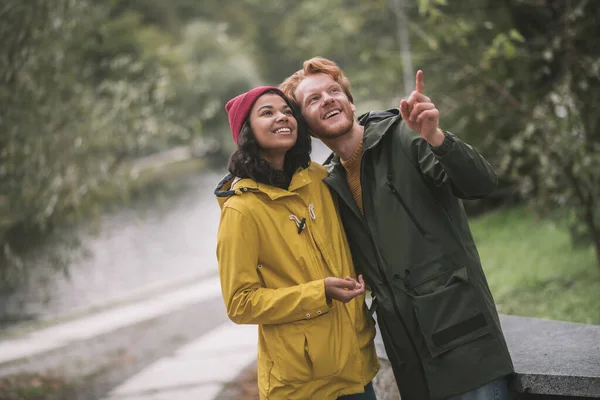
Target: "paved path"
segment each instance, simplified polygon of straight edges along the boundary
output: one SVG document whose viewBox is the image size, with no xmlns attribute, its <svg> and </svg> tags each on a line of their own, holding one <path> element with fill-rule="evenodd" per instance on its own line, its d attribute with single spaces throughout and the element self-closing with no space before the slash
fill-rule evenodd
<svg viewBox="0 0 600 400">
<path fill-rule="evenodd" d="M 201 399 L 212 400 L 223 389 L 223 385 L 232 380 L 247 366 L 256 359 L 257 343 L 257 327 L 252 325 L 239 326 L 230 322 L 226 322 L 194 341 L 180 348 L 173 356 L 164 358 L 151 365 L 116 388 L 110 393 L 106 400 L 175 400 Z"/>
<path fill-rule="evenodd" d="M 14 337 L 0 340 L 0 377 L 14 374 L 54 372 L 67 377 L 81 377 L 100 373 L 100 380 L 91 384 L 80 398 L 91 398 L 92 394 L 112 400 L 198 399 L 210 400 L 231 380 L 256 359 L 257 343 L 257 326 L 238 326 L 228 320 L 224 309 L 218 276 L 212 276 L 169 292 Z M 105 370 L 111 371 L 108 375 L 102 375 Z"/>
</svg>

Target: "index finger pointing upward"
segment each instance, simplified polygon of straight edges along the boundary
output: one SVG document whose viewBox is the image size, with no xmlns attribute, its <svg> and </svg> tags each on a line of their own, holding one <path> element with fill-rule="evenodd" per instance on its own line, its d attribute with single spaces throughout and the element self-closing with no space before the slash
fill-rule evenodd
<svg viewBox="0 0 600 400">
<path fill-rule="evenodd" d="M 423 93 L 424 91 L 423 71 L 422 70 L 418 70 L 416 76 L 416 82 L 415 91 L 420 92 L 418 93 Z"/>
</svg>

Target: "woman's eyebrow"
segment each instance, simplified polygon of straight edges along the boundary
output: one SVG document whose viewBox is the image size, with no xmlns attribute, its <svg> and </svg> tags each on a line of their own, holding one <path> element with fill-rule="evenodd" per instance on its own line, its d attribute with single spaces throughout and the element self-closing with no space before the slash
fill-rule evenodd
<svg viewBox="0 0 600 400">
<path fill-rule="evenodd" d="M 260 107 L 259 108 L 257 111 L 257 112 L 263 109 L 264 108 L 271 108 L 272 110 L 273 106 L 268 104 L 266 105 L 264 105 Z"/>
</svg>

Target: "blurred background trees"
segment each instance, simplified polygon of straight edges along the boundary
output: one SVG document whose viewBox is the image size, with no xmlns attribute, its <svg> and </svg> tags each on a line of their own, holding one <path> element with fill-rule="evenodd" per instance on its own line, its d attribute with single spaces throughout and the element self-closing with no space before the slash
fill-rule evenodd
<svg viewBox="0 0 600 400">
<path fill-rule="evenodd" d="M 436 91 L 449 97 L 443 108 L 448 114 L 448 121 L 457 127 L 457 132 L 464 132 L 469 140 L 483 146 L 513 193 L 521 200 L 533 203 L 545 214 L 554 216 L 568 224 L 575 244 L 593 246 L 600 264 L 600 115 L 595 110 L 600 98 L 600 50 L 595 33 L 600 14 L 600 8 L 597 3 L 587 1 L 531 0 L 504 0 L 454 3 L 422 1 L 419 14 L 427 19 L 427 37 L 431 44 L 422 57 L 421 65 L 431 65 L 432 72 L 436 77 Z"/>
<path fill-rule="evenodd" d="M 40 237 L 62 222 L 87 211 L 90 199 L 109 186 L 124 190 L 129 176 L 126 168 L 128 161 L 182 144 L 189 144 L 203 135 L 219 136 L 227 117 L 220 112 L 225 99 L 257 82 L 252 64 L 241 51 L 242 44 L 228 37 L 223 24 L 198 18 L 185 25 L 187 9 L 151 1 L 36 0 L 32 2 L 5 0 L 0 6 L 0 47 L 0 80 L 0 219 L 1 277 L 5 278 L 22 273 L 19 255 L 32 244 L 32 237 Z"/>
<path fill-rule="evenodd" d="M 131 176 L 121 171 L 134 159 L 200 140 L 218 141 L 225 156 L 232 150 L 223 103 L 232 96 L 257 84 L 276 84 L 301 67 L 303 61 L 318 54 L 337 61 L 350 78 L 358 111 L 396 107 L 401 97 L 414 89 L 402 79 L 408 53 L 414 69 L 424 69 L 427 92 L 442 112 L 442 125 L 478 147 L 498 169 L 503 184 L 497 195 L 475 208 L 483 211 L 504 203 L 525 202 L 570 228 L 574 244 L 594 247 L 600 265 L 600 146 L 599 117 L 594 109 L 600 104 L 600 57 L 596 27 L 600 20 L 600 4 L 585 0 L 310 0 L 288 3 L 277 0 L 174 0 L 167 2 L 151 0 L 31 0 L 3 0 L 0 6 L 0 162 L 0 240 L 3 260 L 0 274 L 18 270 L 22 236 L 45 231 L 84 210 L 92 198 L 108 184 L 118 187 Z M 403 35 L 409 40 L 410 48 L 402 44 Z"/>
</svg>

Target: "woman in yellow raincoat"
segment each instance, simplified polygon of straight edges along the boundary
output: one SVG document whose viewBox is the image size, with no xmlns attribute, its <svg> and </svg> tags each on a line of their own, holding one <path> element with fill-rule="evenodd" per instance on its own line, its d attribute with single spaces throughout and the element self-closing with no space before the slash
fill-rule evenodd
<svg viewBox="0 0 600 400">
<path fill-rule="evenodd" d="M 322 180 L 328 174 L 323 167 L 310 161 L 311 142 L 307 130 L 282 92 L 277 87 L 263 87 L 253 89 L 230 100 L 226 106 L 233 137 L 238 146 L 229 162 L 229 175 L 219 183 L 215 192 L 222 210 L 217 243 L 217 255 L 223 295 L 228 315 L 237 324 L 259 324 L 258 363 L 258 382 L 261 399 L 315 399 L 320 400 L 351 399 L 376 400 L 371 382 L 379 367 L 374 345 L 375 328 L 364 301 L 365 286 L 361 276 L 356 277 L 349 247 L 331 193 Z"/>
</svg>

